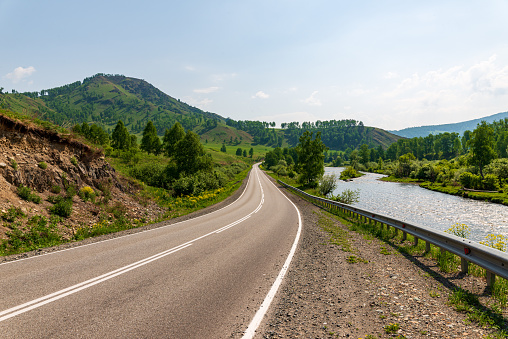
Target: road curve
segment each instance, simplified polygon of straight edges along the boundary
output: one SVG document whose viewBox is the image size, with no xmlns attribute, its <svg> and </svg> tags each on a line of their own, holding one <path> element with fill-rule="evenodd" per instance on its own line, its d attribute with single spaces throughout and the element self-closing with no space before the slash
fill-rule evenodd
<svg viewBox="0 0 508 339">
<path fill-rule="evenodd" d="M 289 254 L 294 253 L 301 226 L 298 210 L 255 165 L 243 194 L 233 203 L 215 212 L 182 222 L 105 241 L 17 261 L 0 264 L 0 338 L 59 338 L 64 337 L 101 338 L 212 338 L 241 337 L 249 326 L 246 337 L 251 337 L 279 283 L 290 261 Z"/>
</svg>

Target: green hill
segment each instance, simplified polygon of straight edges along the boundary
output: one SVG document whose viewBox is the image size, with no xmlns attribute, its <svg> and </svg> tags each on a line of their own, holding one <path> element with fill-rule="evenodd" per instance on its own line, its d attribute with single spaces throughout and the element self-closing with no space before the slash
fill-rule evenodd
<svg viewBox="0 0 508 339">
<path fill-rule="evenodd" d="M 46 120 L 65 127 L 70 127 L 78 123 L 95 123 L 110 133 L 118 121 L 122 120 L 130 133 L 140 135 L 148 122 L 153 122 L 160 136 L 178 120 L 186 130 L 192 130 L 199 134 L 202 140 L 217 144 L 225 142 L 229 145 L 246 144 L 262 145 L 274 147 L 281 146 L 295 146 L 304 130 L 321 131 L 323 140 L 330 149 L 337 150 L 354 149 L 365 143 L 373 147 L 381 145 L 385 148 L 400 138 L 383 130 L 371 127 L 366 127 L 360 122 L 354 120 L 326 121 L 311 123 L 285 123 L 281 129 L 276 129 L 274 123 L 254 121 L 237 121 L 193 107 L 164 93 L 144 80 L 118 75 L 109 75 L 100 73 L 83 80 L 59 87 L 35 92 L 0 94 L 0 108 L 7 109 L 42 120 Z"/>
<path fill-rule="evenodd" d="M 212 128 L 225 119 L 218 115 L 200 110 L 169 96 L 143 80 L 117 75 L 98 74 L 92 77 L 63 86 L 38 92 L 22 93 L 37 102 L 28 106 L 37 109 L 31 114 L 38 115 L 45 114 L 44 118 L 51 120 L 57 124 L 62 125 L 86 122 L 95 123 L 107 129 L 113 127 L 121 119 L 132 133 L 140 134 L 149 120 L 153 122 L 159 132 L 163 134 L 166 128 L 170 128 L 177 120 L 187 129 L 194 129 L 200 127 Z M 12 104 L 12 97 L 6 100 L 10 106 L 4 107 L 16 111 L 20 108 Z M 20 93 L 12 95 L 19 101 L 29 101 L 20 97 Z M 25 104 L 23 108 L 29 109 Z"/>
</svg>

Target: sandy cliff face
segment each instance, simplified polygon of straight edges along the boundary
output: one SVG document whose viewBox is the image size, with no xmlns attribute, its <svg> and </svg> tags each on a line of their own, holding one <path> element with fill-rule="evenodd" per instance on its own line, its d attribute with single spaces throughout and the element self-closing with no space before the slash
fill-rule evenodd
<svg viewBox="0 0 508 339">
<path fill-rule="evenodd" d="M 121 178 L 106 161 L 100 152 L 78 141 L 68 139 L 50 131 L 24 124 L 0 115 L 0 215 L 6 213 L 11 207 L 19 207 L 27 216 L 38 215 L 49 216 L 49 208 L 53 205 L 46 200 L 52 196 L 56 196 L 56 186 L 60 187 L 62 195 L 69 186 L 74 186 L 76 191 L 88 185 L 96 192 L 96 203 L 82 201 L 77 194 L 73 199 L 73 211 L 70 217 L 64 220 L 66 225 L 61 231 L 70 236 L 76 227 L 91 225 L 108 217 L 114 207 L 122 209 L 129 217 L 152 219 L 162 212 L 158 207 L 144 202 L 140 204 L 140 199 L 136 198 L 136 186 Z M 42 198 L 42 202 L 38 204 L 22 200 L 17 193 L 17 188 L 21 185 L 30 187 Z M 9 223 L 3 219 L 0 223 L 0 238 L 5 238 L 5 232 L 9 230 Z M 106 194 L 112 198 L 105 199 Z"/>
</svg>

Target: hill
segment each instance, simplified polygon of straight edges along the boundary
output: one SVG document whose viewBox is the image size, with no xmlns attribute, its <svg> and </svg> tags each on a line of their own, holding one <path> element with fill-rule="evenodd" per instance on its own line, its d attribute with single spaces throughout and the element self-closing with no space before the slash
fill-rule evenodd
<svg viewBox="0 0 508 339">
<path fill-rule="evenodd" d="M 386 148 L 400 137 L 379 129 L 365 126 L 360 122 L 353 120 L 306 122 L 300 124 L 296 122 L 283 124 L 283 128 L 277 130 L 274 123 L 255 121 L 236 121 L 213 113 L 202 111 L 166 94 L 144 80 L 118 75 L 109 75 L 100 73 L 83 80 L 59 87 L 35 92 L 0 94 L 0 107 L 42 120 L 46 120 L 65 127 L 70 127 L 79 123 L 94 123 L 111 133 L 118 120 L 122 120 L 130 133 L 140 135 L 148 122 L 153 121 L 160 137 L 177 121 L 187 130 L 192 130 L 200 135 L 202 141 L 217 144 L 226 143 L 230 145 L 263 145 L 272 147 L 283 146 L 296 146 L 300 135 L 306 130 L 321 132 L 323 141 L 332 150 L 354 149 L 365 143 L 372 147 L 382 146 Z"/>
<path fill-rule="evenodd" d="M 152 121 L 161 135 L 166 128 L 170 128 L 177 120 L 187 129 L 194 129 L 198 127 L 212 128 L 225 119 L 216 114 L 202 111 L 164 93 L 144 80 L 117 75 L 108 75 L 100 73 L 94 76 L 63 86 L 38 92 L 29 92 L 6 95 L 2 103 L 4 108 L 19 112 L 21 110 L 35 117 L 47 119 L 59 125 L 72 125 L 85 122 L 94 123 L 108 130 L 114 127 L 118 120 L 122 120 L 131 133 L 138 134 L 142 132 L 148 121 Z"/>
<path fill-rule="evenodd" d="M 508 112 L 503 112 L 481 118 L 456 123 L 436 125 L 432 125 L 417 127 L 412 127 L 399 130 L 388 131 L 399 136 L 407 138 L 421 137 L 425 137 L 431 134 L 435 135 L 446 132 L 453 133 L 453 132 L 458 133 L 461 135 L 467 130 L 471 131 L 475 129 L 478 123 L 479 123 L 483 120 L 489 123 L 507 118 L 508 118 Z"/>
<path fill-rule="evenodd" d="M 152 202 L 140 202 L 136 194 L 140 191 L 140 187 L 135 183 L 118 174 L 105 159 L 101 152 L 84 143 L 69 132 L 47 123 L 41 124 L 6 110 L 0 109 L 0 133 L 2 137 L 0 144 L 0 254 L 6 253 L 6 247 L 15 252 L 21 244 L 14 241 L 27 228 L 41 232 L 58 233 L 55 239 L 38 247 L 55 245 L 60 238 L 71 239 L 80 227 L 91 227 L 103 220 L 114 220 L 115 209 L 131 218 L 155 218 L 165 211 Z M 94 195 L 87 200 L 80 195 L 85 188 Z M 48 220 L 51 225 L 45 227 Z M 3 239 L 10 239 L 7 244 Z"/>
</svg>

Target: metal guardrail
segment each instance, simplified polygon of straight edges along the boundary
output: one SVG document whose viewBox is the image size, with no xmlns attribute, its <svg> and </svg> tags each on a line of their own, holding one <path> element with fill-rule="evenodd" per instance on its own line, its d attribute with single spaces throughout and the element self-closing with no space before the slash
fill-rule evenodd
<svg viewBox="0 0 508 339">
<path fill-rule="evenodd" d="M 307 193 L 278 180 L 280 184 L 326 207 L 339 209 L 361 220 L 362 219 L 366 222 L 378 222 L 387 227 L 392 227 L 403 232 L 403 240 L 406 239 L 407 234 L 411 234 L 415 240 L 415 246 L 420 239 L 426 242 L 426 251 L 430 251 L 430 243 L 440 248 L 442 252 L 447 251 L 461 257 L 461 271 L 466 274 L 468 270 L 468 262 L 473 263 L 485 269 L 486 273 L 487 286 L 490 286 L 495 282 L 495 275 L 508 279 L 508 254 L 473 241 L 424 226 L 420 226 L 402 221 L 370 211 L 361 209 L 342 203 L 311 195 Z"/>
</svg>

